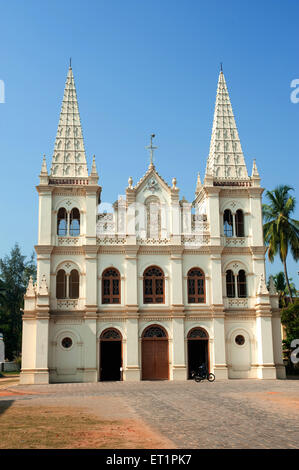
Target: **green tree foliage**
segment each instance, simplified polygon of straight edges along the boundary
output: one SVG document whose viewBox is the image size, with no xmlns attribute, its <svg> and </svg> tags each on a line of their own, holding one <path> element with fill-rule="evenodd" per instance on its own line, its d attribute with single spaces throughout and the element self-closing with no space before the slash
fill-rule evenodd
<svg viewBox="0 0 299 470">
<path fill-rule="evenodd" d="M 290 195 L 289 192 L 294 189 L 285 185 L 280 185 L 272 191 L 267 191 L 266 194 L 269 204 L 263 204 L 264 230 L 264 236 L 265 242 L 268 247 L 268 255 L 270 262 L 273 262 L 276 254 L 278 253 L 283 264 L 285 277 L 290 295 L 290 300 L 293 304 L 292 292 L 288 278 L 286 261 L 289 249 L 296 262 L 299 258 L 299 221 L 291 218 L 291 216 L 294 211 L 296 202 L 295 197 Z"/>
<path fill-rule="evenodd" d="M 21 353 L 22 321 L 22 312 L 19 310 L 23 308 L 24 302 L 24 298 L 30 275 L 36 280 L 36 266 L 34 252 L 28 261 L 22 254 L 19 246 L 17 243 L 9 254 L 0 260 L 0 330 L 4 334 L 5 350 L 7 359 L 12 360 Z"/>
<path fill-rule="evenodd" d="M 299 302 L 298 298 L 295 302 L 282 310 L 281 321 L 285 328 L 286 337 L 283 341 L 284 347 L 290 352 L 291 342 L 295 339 L 299 339 Z"/>
<path fill-rule="evenodd" d="M 279 296 L 279 307 L 282 308 L 286 307 L 288 303 L 288 297 L 290 297 L 290 295 L 287 284 L 286 283 L 285 276 L 283 271 L 281 271 L 272 277 L 278 294 Z M 291 289 L 292 297 L 296 297 L 297 296 L 297 292 L 295 284 L 292 282 L 292 278 L 289 278 L 289 284 Z M 268 284 L 268 289 L 269 287 L 269 282 Z"/>
</svg>

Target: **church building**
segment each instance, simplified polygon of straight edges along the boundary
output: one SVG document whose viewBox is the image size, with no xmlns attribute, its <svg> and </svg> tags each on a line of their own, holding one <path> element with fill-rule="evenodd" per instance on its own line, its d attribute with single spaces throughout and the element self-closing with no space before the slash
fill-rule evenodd
<svg viewBox="0 0 299 470">
<path fill-rule="evenodd" d="M 137 183 L 129 175 L 126 189 L 115 188 L 115 194 L 124 193 L 114 203 L 110 212 L 100 210 L 102 187 L 106 181 L 100 181 L 94 156 L 89 172 L 87 164 L 73 72 L 69 66 L 50 171 L 44 156 L 37 189 L 39 198 L 37 260 L 37 282 L 30 279 L 24 302 L 21 384 L 41 384 L 63 382 L 91 382 L 111 380 L 186 380 L 191 378 L 191 371 L 203 363 L 218 379 L 237 378 L 256 378 L 265 379 L 286 378 L 282 359 L 281 326 L 277 294 L 271 277 L 268 290 L 265 281 L 265 248 L 263 238 L 260 177 L 255 160 L 249 177 L 223 72 L 219 76 L 210 148 L 204 179 L 194 176 L 195 193 L 193 202 L 180 197 L 177 179 L 171 175 L 160 175 L 153 161 L 153 134 L 149 145 L 150 165 Z"/>
</svg>

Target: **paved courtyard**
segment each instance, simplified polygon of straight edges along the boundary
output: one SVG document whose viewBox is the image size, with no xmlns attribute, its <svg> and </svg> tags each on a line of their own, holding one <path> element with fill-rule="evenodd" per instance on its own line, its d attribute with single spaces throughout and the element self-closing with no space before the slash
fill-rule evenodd
<svg viewBox="0 0 299 470">
<path fill-rule="evenodd" d="M 177 448 L 299 448 L 299 380 L 273 380 L 267 381 L 247 380 L 218 381 L 213 383 L 205 382 L 197 384 L 193 381 L 179 382 L 103 382 L 91 384 L 57 384 L 38 386 L 11 385 L 7 391 L 10 395 L 6 396 L 2 389 L 0 399 L 2 403 L 6 400 L 12 402 L 26 401 L 27 405 L 41 407 L 46 405 L 65 406 L 83 408 L 103 419 L 120 419 L 125 417 L 140 420 L 171 446 Z"/>
</svg>

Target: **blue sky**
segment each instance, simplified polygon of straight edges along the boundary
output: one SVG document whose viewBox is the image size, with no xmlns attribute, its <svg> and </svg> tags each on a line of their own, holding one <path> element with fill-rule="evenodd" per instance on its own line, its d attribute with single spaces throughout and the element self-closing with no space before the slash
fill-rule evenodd
<svg viewBox="0 0 299 470">
<path fill-rule="evenodd" d="M 38 198 L 36 190 L 43 152 L 47 155 L 48 169 L 51 160 L 68 65 L 71 56 L 76 85 L 89 167 L 92 154 L 96 155 L 103 201 L 113 202 L 125 189 L 129 175 L 135 182 L 146 172 L 148 157 L 145 148 L 153 131 L 156 135 L 156 167 L 169 183 L 175 175 L 183 197 L 193 199 L 197 172 L 203 176 L 209 147 L 219 66 L 222 62 L 248 170 L 251 174 L 252 160 L 256 158 L 264 188 L 272 189 L 279 184 L 288 184 L 296 189 L 295 194 L 298 200 L 298 147 L 299 105 L 291 102 L 291 81 L 299 77 L 298 47 L 299 43 L 298 17 L 299 4 L 298 0 L 228 0 L 224 1 L 179 0 L 57 0 L 5 2 L 1 0 L 0 56 L 0 78 L 5 84 L 5 103 L 0 104 L 0 141 L 1 179 L 0 194 L 4 209 L 2 213 L 0 257 L 7 253 L 17 240 L 26 254 L 30 254 L 37 239 Z M 298 283 L 298 265 L 288 256 L 289 275 Z M 282 268 L 278 259 L 267 271 L 274 273 Z"/>
</svg>

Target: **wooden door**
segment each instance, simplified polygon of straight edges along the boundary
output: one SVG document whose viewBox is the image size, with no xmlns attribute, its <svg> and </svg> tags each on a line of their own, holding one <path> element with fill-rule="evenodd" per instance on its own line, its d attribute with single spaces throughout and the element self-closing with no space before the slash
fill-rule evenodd
<svg viewBox="0 0 299 470">
<path fill-rule="evenodd" d="M 169 380 L 169 372 L 168 343 L 168 339 L 154 338 L 143 338 L 142 343 L 142 380 Z"/>
</svg>

